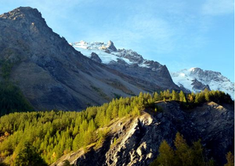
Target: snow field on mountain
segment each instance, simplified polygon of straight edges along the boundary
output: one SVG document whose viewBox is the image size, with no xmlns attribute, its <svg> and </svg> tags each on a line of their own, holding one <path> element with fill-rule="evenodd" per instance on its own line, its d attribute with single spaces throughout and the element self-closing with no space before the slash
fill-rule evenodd
<svg viewBox="0 0 235 166">
<path fill-rule="evenodd" d="M 220 72 L 208 71 L 209 70 L 203 71 L 202 69 L 198 68 L 192 68 L 190 69 L 185 69 L 178 72 L 171 72 L 171 75 L 174 82 L 178 85 L 182 85 L 187 89 L 193 92 L 197 92 L 193 89 L 192 81 L 196 79 L 202 83 L 202 84 L 207 85 L 209 86 L 211 90 L 219 90 L 229 94 L 234 100 L 234 84 L 228 79 L 219 73 Z"/>
<path fill-rule="evenodd" d="M 196 79 L 201 83 L 209 86 L 211 90 L 219 90 L 229 94 L 234 100 L 234 83 L 231 82 L 228 78 L 224 77 L 221 73 L 213 71 L 205 70 L 205 71 L 199 68 L 194 67 L 189 69 L 184 69 L 180 71 L 176 72 L 170 72 L 172 78 L 175 84 L 179 85 L 177 86 L 182 86 L 192 92 L 199 92 L 199 90 L 194 88 L 192 84 L 195 79 Z M 113 51 L 108 49 L 106 45 L 102 42 L 91 42 L 91 43 L 83 41 L 79 41 L 81 42 L 76 42 L 71 44 L 75 49 L 81 52 L 81 53 L 89 58 L 91 58 L 91 53 L 93 52 L 97 54 L 104 64 L 110 64 L 113 62 L 117 62 L 119 58 L 120 59 L 124 61 L 129 65 L 136 64 L 140 67 L 146 68 L 150 68 L 149 63 L 148 65 L 149 60 L 143 59 L 143 57 L 137 53 L 131 50 L 121 49 L 117 51 Z M 139 61 L 142 57 L 142 62 L 137 62 Z M 151 69 L 154 71 L 154 68 Z M 130 56 L 127 58 L 125 57 Z M 129 58 L 132 57 L 132 59 Z"/>
</svg>

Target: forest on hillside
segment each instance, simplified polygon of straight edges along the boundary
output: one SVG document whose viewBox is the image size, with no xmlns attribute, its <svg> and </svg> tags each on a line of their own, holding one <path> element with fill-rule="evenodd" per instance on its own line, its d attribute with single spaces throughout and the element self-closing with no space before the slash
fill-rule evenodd
<svg viewBox="0 0 235 166">
<path fill-rule="evenodd" d="M 155 102 L 160 101 L 169 101 L 173 100 L 181 103 L 182 108 L 189 109 L 208 101 L 214 101 L 220 103 L 232 103 L 230 96 L 221 91 L 210 91 L 206 90 L 200 93 L 185 94 L 181 91 L 179 92 L 166 90 L 161 92 L 156 92 L 152 94 L 146 93 L 141 93 L 137 96 L 124 98 L 114 99 L 109 103 L 104 104 L 100 106 L 89 107 L 85 110 L 81 112 L 59 111 L 31 112 L 17 112 L 2 116 L 0 119 L 0 162 L 4 165 L 22 165 L 22 162 L 32 161 L 28 159 L 33 157 L 35 162 L 28 165 L 47 165 L 53 163 L 63 155 L 67 154 L 72 151 L 75 151 L 81 148 L 85 149 L 88 144 L 95 143 L 97 147 L 102 144 L 109 131 L 108 124 L 113 120 L 118 118 L 139 116 L 145 109 L 151 108 L 151 110 L 155 112 L 160 111 L 165 111 L 155 105 Z"/>
</svg>

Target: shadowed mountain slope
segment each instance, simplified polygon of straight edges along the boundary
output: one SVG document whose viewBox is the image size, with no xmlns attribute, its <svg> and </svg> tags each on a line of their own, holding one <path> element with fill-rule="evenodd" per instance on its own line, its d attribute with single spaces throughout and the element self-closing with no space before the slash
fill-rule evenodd
<svg viewBox="0 0 235 166">
<path fill-rule="evenodd" d="M 90 105 L 99 105 L 110 100 L 115 97 L 135 95 L 142 91 L 152 92 L 157 90 L 166 89 L 142 78 L 131 77 L 131 75 L 126 75 L 119 71 L 113 70 L 102 64 L 97 63 L 84 56 L 73 48 L 64 38 L 55 33 L 47 25 L 41 14 L 37 9 L 33 9 L 29 7 L 20 7 L 10 12 L 0 15 L 0 52 L 1 68 L 6 63 L 10 64 L 8 79 L 19 87 L 25 96 L 34 107 L 37 110 L 64 109 L 62 110 L 80 110 L 85 108 Z M 1 69 L 1 80 L 4 80 L 4 71 Z"/>
</svg>

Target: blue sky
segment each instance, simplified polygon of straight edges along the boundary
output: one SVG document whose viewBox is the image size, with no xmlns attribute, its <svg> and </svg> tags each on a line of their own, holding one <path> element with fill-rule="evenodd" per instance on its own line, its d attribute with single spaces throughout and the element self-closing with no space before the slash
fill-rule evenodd
<svg viewBox="0 0 235 166">
<path fill-rule="evenodd" d="M 154 60 L 166 65 L 170 71 L 177 71 L 185 68 L 198 67 L 208 70 L 218 71 L 234 82 L 234 0 L 228 0 L 160 0 L 117 0 L 48 0 L 1 0 L 0 13 L 4 13 L 20 6 L 30 6 L 39 10 L 49 26 L 53 29 L 53 31 L 66 38 L 68 42 L 74 42 L 84 40 L 89 42 L 96 41 L 101 41 L 106 42 L 111 39 L 115 44 L 117 48 L 126 48 L 131 49 L 141 54 L 144 58 Z"/>
</svg>

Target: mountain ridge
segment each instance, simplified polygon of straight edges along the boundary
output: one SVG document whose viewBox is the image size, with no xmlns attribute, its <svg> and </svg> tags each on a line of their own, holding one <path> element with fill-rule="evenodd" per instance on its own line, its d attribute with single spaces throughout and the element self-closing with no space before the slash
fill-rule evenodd
<svg viewBox="0 0 235 166">
<path fill-rule="evenodd" d="M 4 62 L 10 62 L 12 67 L 8 79 L 20 88 L 24 95 L 33 106 L 35 110 L 49 110 L 53 109 L 60 110 L 74 110 L 79 111 L 91 105 L 100 105 L 111 100 L 116 97 L 124 97 L 133 95 L 137 95 L 141 92 L 152 92 L 167 89 L 167 86 L 158 85 L 142 77 L 133 77 L 131 73 L 127 74 L 121 71 L 93 61 L 74 49 L 64 38 L 55 33 L 47 25 L 41 14 L 37 9 L 33 9 L 29 7 L 21 7 L 0 15 L 0 60 Z M 165 66 L 162 71 L 168 73 L 166 77 L 164 73 L 157 75 L 161 79 L 171 79 Z M 172 82 L 168 82 L 170 86 L 177 89 L 178 87 Z M 110 41 L 109 48 L 116 49 Z M 3 75 L 2 70 L 0 74 Z M 4 78 L 0 77 L 0 80 Z"/>
<path fill-rule="evenodd" d="M 124 70 L 122 66 L 136 66 L 135 70 L 138 71 L 137 68 L 141 70 L 150 69 L 154 72 L 158 72 L 159 68 L 165 66 L 155 61 L 144 59 L 143 56 L 134 51 L 130 49 L 117 49 L 112 41 L 110 41 L 106 44 L 103 42 L 91 42 L 79 41 L 81 42 L 70 43 L 74 48 L 81 52 L 86 56 L 99 63 L 102 63 L 119 70 L 119 71 Z M 177 72 L 170 71 L 171 78 L 175 84 L 179 86 L 181 90 L 188 93 L 192 92 L 196 93 L 205 89 L 212 90 L 219 90 L 223 91 L 229 94 L 234 99 L 234 83 L 233 83 L 219 72 L 208 70 L 204 70 L 198 67 L 194 67 L 189 69 L 184 69 Z M 109 48 L 110 43 L 115 49 L 113 50 Z"/>
<path fill-rule="evenodd" d="M 103 42 L 91 42 L 79 41 L 81 42 L 70 43 L 75 49 L 83 53 L 84 55 L 100 63 L 104 64 L 113 69 L 123 73 L 130 76 L 137 78 L 141 78 L 142 80 L 146 80 L 150 82 L 155 84 L 156 86 L 163 87 L 163 89 L 168 89 L 181 90 L 173 82 L 167 67 L 163 65 L 156 61 L 144 59 L 141 55 L 134 51 L 130 49 L 117 49 L 112 41 L 108 41 L 108 45 Z M 116 49 L 113 50 L 109 48 L 109 43 L 112 43 L 112 45 Z M 95 55 L 96 58 L 94 59 L 94 53 Z"/>
</svg>

